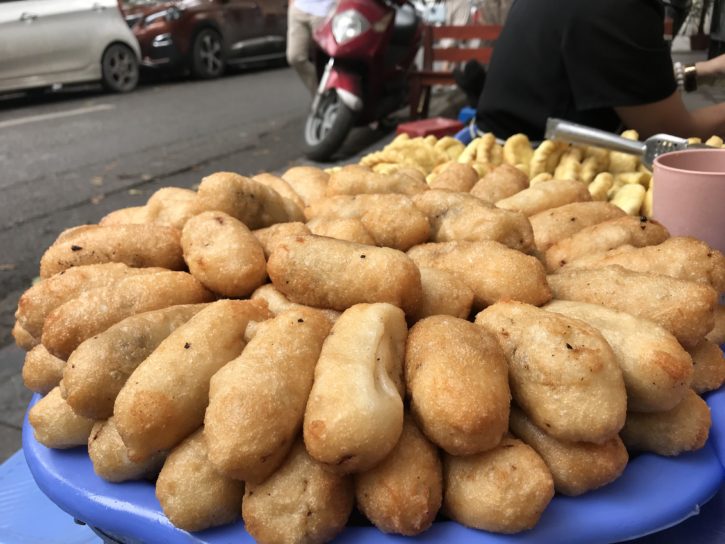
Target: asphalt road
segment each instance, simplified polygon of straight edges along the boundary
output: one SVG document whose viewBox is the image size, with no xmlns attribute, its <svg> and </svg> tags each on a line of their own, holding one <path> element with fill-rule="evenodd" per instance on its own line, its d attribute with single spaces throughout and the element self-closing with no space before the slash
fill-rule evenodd
<svg viewBox="0 0 725 544">
<path fill-rule="evenodd" d="M 143 204 L 151 193 L 161 186 L 192 187 L 206 174 L 224 169 L 250 175 L 263 171 L 280 171 L 301 159 L 302 128 L 309 97 L 293 71 L 287 68 L 244 71 L 215 81 L 168 81 L 144 86 L 127 95 L 104 94 L 97 88 L 44 96 L 40 99 L 12 98 L 0 99 L 0 318 L 0 347 L 9 344 L 17 298 L 37 274 L 39 257 L 62 229 L 79 224 L 96 222 L 105 214 L 120 207 Z"/>
</svg>

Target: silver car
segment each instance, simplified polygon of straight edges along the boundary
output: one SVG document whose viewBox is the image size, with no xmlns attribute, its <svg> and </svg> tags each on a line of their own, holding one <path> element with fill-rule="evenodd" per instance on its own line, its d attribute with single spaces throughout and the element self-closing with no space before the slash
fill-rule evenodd
<svg viewBox="0 0 725 544">
<path fill-rule="evenodd" d="M 124 20 L 119 4 L 116 0 L 0 0 L 0 92 L 37 88 L 80 82 L 99 81 L 110 91 L 125 92 L 133 90 L 138 83 L 140 50 L 136 39 Z"/>
</svg>

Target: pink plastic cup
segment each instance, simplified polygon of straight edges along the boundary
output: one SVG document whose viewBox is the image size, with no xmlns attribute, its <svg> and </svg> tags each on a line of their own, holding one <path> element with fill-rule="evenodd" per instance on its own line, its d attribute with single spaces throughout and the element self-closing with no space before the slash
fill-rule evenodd
<svg viewBox="0 0 725 544">
<path fill-rule="evenodd" d="M 690 236 L 700 239 L 712 247 L 725 253 L 725 149 L 692 149 L 663 154 L 654 160 L 653 217 L 667 228 L 673 236 Z"/>
</svg>

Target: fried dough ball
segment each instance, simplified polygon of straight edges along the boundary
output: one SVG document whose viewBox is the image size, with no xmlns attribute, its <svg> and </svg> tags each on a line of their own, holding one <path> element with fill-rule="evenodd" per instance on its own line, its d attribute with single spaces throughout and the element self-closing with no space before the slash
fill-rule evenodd
<svg viewBox="0 0 725 544">
<path fill-rule="evenodd" d="M 405 375 L 411 410 L 425 435 L 436 444 L 452 455 L 469 455 L 490 449 L 496 446 L 507 431 L 510 399 L 506 358 L 495 337 L 480 327 L 465 320 L 447 316 L 432 316 L 416 323 L 410 331 L 406 348 Z"/>
<path fill-rule="evenodd" d="M 601 443 L 613 437 L 623 426 L 626 414 L 627 398 L 621 370 L 609 345 L 597 330 L 581 321 L 518 302 L 498 302 L 476 316 L 475 323 L 483 327 L 497 338 L 508 360 L 509 380 L 513 398 L 535 424 L 553 436 L 563 440 Z"/>
<path fill-rule="evenodd" d="M 118 262 L 134 267 L 158 267 L 174 270 L 182 270 L 184 266 L 180 242 L 180 232 L 175 228 L 149 224 L 133 224 L 135 225 L 86 226 L 82 229 L 60 236 L 43 255 L 40 266 L 40 276 L 44 279 L 72 267 L 84 265 Z"/>
<path fill-rule="evenodd" d="M 95 421 L 76 414 L 62 397 L 59 388 L 55 387 L 29 410 L 28 418 L 33 430 L 35 439 L 44 446 L 55 449 L 63 449 L 86 445 Z"/>
<path fill-rule="evenodd" d="M 221 211 L 210 211 L 199 214 L 187 221 L 182 233 L 181 242 L 185 260 L 192 275 L 211 291 L 226 297 L 244 298 L 264 283 L 266 276 L 266 263 L 263 248 L 251 231 L 240 221 Z"/>
<path fill-rule="evenodd" d="M 233 522 L 239 518 L 244 494 L 244 484 L 220 474 L 209 461 L 207 449 L 202 430 L 199 429 L 171 451 L 160 472 L 156 484 L 156 496 L 167 518 L 177 527 L 192 532 Z"/>
<path fill-rule="evenodd" d="M 516 533 L 534 527 L 554 495 L 554 482 L 549 469 L 541 458 L 533 449 L 517 439 L 505 437 L 497 447 L 492 450 L 474 455 L 462 457 L 444 455 L 444 492 L 443 510 L 454 520 L 469 527 L 500 533 Z"/>
<path fill-rule="evenodd" d="M 57 386 L 58 386 L 62 378 L 66 362 L 50 354 L 44 346 L 41 344 L 36 346 L 26 354 L 22 370 L 22 374 L 24 385 L 31 391 L 45 395 Z"/>
<path fill-rule="evenodd" d="M 259 544 L 294 544 L 302 542 L 309 544 L 323 544 L 330 541 L 343 530 L 352 511 L 354 500 L 354 489 L 351 477 L 338 475 L 328 471 L 318 462 L 309 456 L 302 441 L 298 440 L 282 465 L 270 478 L 258 485 L 250 484 L 246 486 L 242 512 L 246 530 Z"/>
<path fill-rule="evenodd" d="M 547 279 L 555 298 L 598 304 L 643 318 L 652 320 L 673 334 L 685 348 L 695 346 L 713 327 L 717 293 L 709 286 L 689 281 L 672 278 L 666 276 L 630 271 L 620 266 L 613 265 L 595 269 L 576 269 L 551 275 Z"/>
<path fill-rule="evenodd" d="M 585 442 L 569 442 L 556 439 L 534 425 L 518 407 L 512 407 L 510 422 L 511 430 L 517 437 L 530 446 L 540 455 L 552 473 L 556 491 L 569 496 L 577 496 L 612 482 L 622 474 L 628 461 L 628 452 L 618 435 L 600 444 Z"/>
<path fill-rule="evenodd" d="M 368 470 L 387 456 L 397 443 L 403 428 L 403 397 L 405 390 L 402 378 L 407 327 L 402 310 L 388 303 L 358 304 L 345 311 L 336 322 L 325 342 L 315 369 L 315 378 L 305 411 L 303 430 L 305 444 L 310 455 L 329 470 L 342 473 L 352 473 Z"/>
<path fill-rule="evenodd" d="M 687 451 L 693 451 L 702 448 L 707 440 L 711 423 L 711 417 L 708 405 L 694 391 L 690 390 L 682 401 L 674 408 L 665 412 L 646 413 L 628 412 L 626 422 L 621 432 L 621 437 L 628 449 L 633 450 L 651 452 L 666 456 L 674 456 Z"/>
<path fill-rule="evenodd" d="M 411 536 L 421 533 L 430 527 L 441 506 L 443 489 L 442 472 L 442 465 L 437 448 L 426 439 L 410 416 L 406 416 L 402 434 L 398 443 L 388 456 L 374 468 L 355 476 L 355 492 L 357 507 L 380 531 Z"/>
<path fill-rule="evenodd" d="M 472 195 L 482 200 L 492 203 L 492 204 L 511 196 L 529 187 L 529 180 L 527 175 L 518 168 L 509 164 L 502 164 L 484 176 L 474 185 L 470 191 Z"/>
</svg>

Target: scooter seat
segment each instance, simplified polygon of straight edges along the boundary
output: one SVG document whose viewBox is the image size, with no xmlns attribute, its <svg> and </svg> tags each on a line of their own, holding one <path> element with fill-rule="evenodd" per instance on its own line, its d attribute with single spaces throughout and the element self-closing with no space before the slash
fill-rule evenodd
<svg viewBox="0 0 725 544">
<path fill-rule="evenodd" d="M 415 34 L 420 23 L 420 18 L 412 7 L 408 5 L 404 5 L 396 10 L 392 35 L 391 40 L 392 44 L 409 46 L 414 38 Z"/>
</svg>

